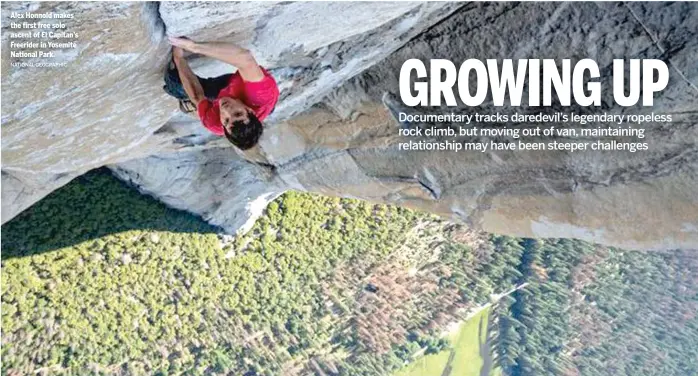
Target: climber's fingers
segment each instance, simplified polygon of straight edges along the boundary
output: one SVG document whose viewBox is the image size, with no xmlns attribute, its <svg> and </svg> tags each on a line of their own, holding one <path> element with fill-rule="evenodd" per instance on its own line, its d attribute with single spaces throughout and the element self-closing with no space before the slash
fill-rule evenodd
<svg viewBox="0 0 698 376">
<path fill-rule="evenodd" d="M 195 42 L 187 38 L 181 37 L 169 37 L 168 39 L 170 44 L 173 46 L 182 48 L 186 50 L 189 50 L 194 46 Z"/>
</svg>

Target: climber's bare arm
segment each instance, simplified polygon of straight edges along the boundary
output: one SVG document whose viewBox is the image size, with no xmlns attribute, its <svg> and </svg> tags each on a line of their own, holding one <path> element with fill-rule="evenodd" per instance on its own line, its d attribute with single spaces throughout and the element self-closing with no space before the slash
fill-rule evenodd
<svg viewBox="0 0 698 376">
<path fill-rule="evenodd" d="M 173 47 L 173 59 L 178 71 L 178 72 L 182 85 L 190 100 L 198 107 L 199 102 L 205 98 L 204 91 L 202 86 L 198 78 L 191 69 L 183 55 L 183 50 L 178 47 Z"/>
<path fill-rule="evenodd" d="M 264 77 L 264 73 L 258 64 L 250 51 L 241 47 L 231 43 L 213 42 L 195 42 L 186 38 L 169 37 L 169 41 L 174 46 L 179 47 L 191 52 L 200 54 L 214 58 L 235 66 L 244 80 L 251 82 L 261 81 Z"/>
</svg>

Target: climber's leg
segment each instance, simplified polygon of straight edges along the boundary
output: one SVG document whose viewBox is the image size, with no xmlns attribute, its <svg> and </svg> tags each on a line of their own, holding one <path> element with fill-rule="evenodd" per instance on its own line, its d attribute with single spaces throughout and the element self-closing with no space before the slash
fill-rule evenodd
<svg viewBox="0 0 698 376">
<path fill-rule="evenodd" d="M 169 95 L 177 99 L 179 103 L 179 109 L 184 113 L 190 113 L 195 111 L 196 109 L 189 99 L 179 77 L 178 71 L 173 61 L 170 61 L 164 75 L 164 81 L 165 85 L 163 87 L 164 91 Z"/>
<path fill-rule="evenodd" d="M 183 87 L 175 64 L 171 61 L 168 65 L 164 75 L 164 81 L 165 85 L 163 87 L 164 91 L 171 96 L 177 99 L 183 100 L 187 100 L 188 97 Z"/>
<path fill-rule="evenodd" d="M 179 100 L 180 108 L 185 113 L 196 111 L 195 110 L 184 89 L 180 79 L 178 71 L 174 63 L 170 62 L 165 73 L 164 78 L 165 85 L 163 87 L 166 93 Z M 227 86 L 230 80 L 232 73 L 212 78 L 204 78 L 197 76 L 204 90 L 204 94 L 208 99 L 215 100 L 221 90 Z"/>
</svg>

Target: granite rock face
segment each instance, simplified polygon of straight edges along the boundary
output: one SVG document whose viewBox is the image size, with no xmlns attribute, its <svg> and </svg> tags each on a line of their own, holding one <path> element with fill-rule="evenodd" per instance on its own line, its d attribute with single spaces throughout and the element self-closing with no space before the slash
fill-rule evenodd
<svg viewBox="0 0 698 376">
<path fill-rule="evenodd" d="M 14 3 L 2 4 L 2 200 L 2 218 L 3 222 L 74 177 L 88 170 L 125 157 L 129 152 L 151 136 L 174 113 L 171 105 L 147 106 L 143 103 L 165 102 L 159 79 L 161 68 L 167 57 L 167 48 L 162 40 L 164 28 L 153 21 L 152 16 L 158 12 L 151 6 L 132 3 Z M 11 11 L 40 13 L 53 12 L 74 14 L 75 19 L 63 20 L 67 27 L 65 31 L 79 34 L 77 48 L 58 51 L 52 62 L 67 62 L 66 68 L 11 67 L 11 63 L 21 61 L 10 57 L 8 32 Z"/>
<path fill-rule="evenodd" d="M 178 115 L 177 104 L 162 91 L 162 73 L 170 56 L 164 35 L 186 35 L 199 40 L 233 41 L 254 51 L 258 60 L 273 73 L 279 83 L 282 99 L 269 121 L 282 120 L 307 109 L 336 87 L 391 54 L 406 42 L 463 5 L 450 3 L 295 3 L 281 2 L 219 3 L 188 2 L 140 3 L 118 2 L 104 3 L 56 3 L 24 2 L 3 4 L 2 21 L 3 92 L 2 139 L 3 223 L 69 180 L 93 168 L 194 146 L 206 148 L 224 145 L 191 119 Z M 74 19 L 65 21 L 66 31 L 78 33 L 78 48 L 61 52 L 58 59 L 69 63 L 64 69 L 11 68 L 8 33 L 11 11 L 42 13 L 50 12 L 73 13 Z M 213 76 L 230 72 L 231 68 L 211 60 L 194 58 L 191 64 L 200 75 Z"/>
<path fill-rule="evenodd" d="M 692 4 L 594 3 L 165 3 L 128 5 L 115 14 L 110 33 L 137 32 L 142 40 L 118 47 L 119 37 L 105 38 L 104 51 L 84 49 L 75 59 L 95 59 L 109 48 L 132 48 L 133 60 L 115 70 L 98 64 L 91 83 L 69 85 L 71 72 L 62 72 L 58 80 L 36 79 L 37 86 L 57 81 L 65 102 L 16 92 L 9 107 L 3 101 L 3 222 L 75 176 L 91 168 L 108 165 L 116 175 L 175 208 L 186 209 L 231 232 L 245 230 L 269 201 L 288 188 L 396 204 L 427 210 L 492 232 L 533 237 L 569 237 L 637 249 L 698 248 L 698 111 L 698 64 L 698 6 Z M 160 93 L 159 75 L 167 56 L 162 33 L 202 39 L 231 40 L 250 48 L 279 81 L 282 96 L 257 150 L 241 154 L 221 139 L 209 136 L 194 118 L 175 114 L 175 104 Z M 649 152 L 422 152 L 398 150 L 398 143 L 396 113 L 451 113 L 574 113 L 672 114 L 674 122 L 643 124 Z M 478 108 L 406 108 L 397 97 L 399 68 L 408 58 L 447 58 L 458 64 L 468 58 L 548 58 L 595 59 L 600 66 L 603 95 L 601 108 L 567 107 L 495 107 L 489 98 Z M 669 63 L 670 82 L 651 108 L 615 106 L 610 93 L 611 66 L 613 58 L 656 58 Z M 224 73 L 229 68 L 202 58 L 192 60 L 196 71 L 204 76 Z M 3 70 L 3 91 L 30 73 Z M 100 9 L 90 3 L 74 5 L 86 15 L 75 18 L 77 23 Z M 94 103 L 88 89 L 100 94 Z M 125 20 L 139 18 L 137 28 Z M 585 124 L 592 129 L 609 124 Z M 58 122 L 45 124 L 49 116 Z M 426 128 L 434 124 L 410 124 Z"/>
</svg>

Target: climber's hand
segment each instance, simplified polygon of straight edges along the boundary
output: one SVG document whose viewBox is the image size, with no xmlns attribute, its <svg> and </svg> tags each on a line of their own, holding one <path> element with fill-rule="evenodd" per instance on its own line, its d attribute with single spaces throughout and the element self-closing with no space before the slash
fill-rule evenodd
<svg viewBox="0 0 698 376">
<path fill-rule="evenodd" d="M 197 43 L 185 37 L 169 37 L 169 42 L 172 46 L 181 48 L 182 49 L 192 52 L 194 52 L 195 47 Z"/>
</svg>

